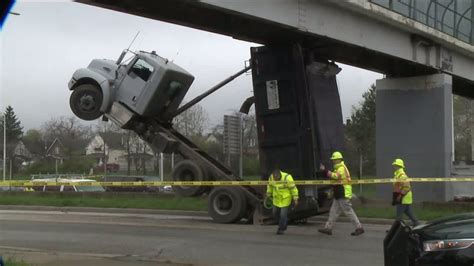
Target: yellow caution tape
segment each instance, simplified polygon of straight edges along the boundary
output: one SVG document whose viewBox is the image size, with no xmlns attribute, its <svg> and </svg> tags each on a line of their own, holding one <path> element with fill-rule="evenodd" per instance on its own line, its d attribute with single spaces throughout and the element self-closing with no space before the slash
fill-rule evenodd
<svg viewBox="0 0 474 266">
<path fill-rule="evenodd" d="M 0 186 L 28 187 L 49 186 L 102 186 L 125 187 L 156 186 L 154 187 L 171 186 L 265 186 L 269 184 L 284 183 L 283 181 L 202 181 L 151 181 L 117 182 L 82 181 L 69 182 L 57 181 L 59 182 L 50 181 L 16 180 L 0 182 Z M 474 182 L 474 177 L 447 177 L 443 178 L 437 177 L 435 178 L 410 178 L 405 181 L 417 183 L 422 182 Z M 391 178 L 381 178 L 377 179 L 369 179 L 353 180 L 344 184 L 358 185 L 373 184 L 388 184 L 396 182 L 396 180 Z M 293 182 L 297 185 L 328 185 L 343 184 L 340 182 L 329 180 L 296 180 Z"/>
</svg>

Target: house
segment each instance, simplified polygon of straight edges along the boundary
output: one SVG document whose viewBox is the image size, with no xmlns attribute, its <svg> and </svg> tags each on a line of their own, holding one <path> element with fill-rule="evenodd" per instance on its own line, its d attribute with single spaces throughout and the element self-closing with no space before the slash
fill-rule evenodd
<svg viewBox="0 0 474 266">
<path fill-rule="evenodd" d="M 27 148 L 22 140 L 19 140 L 13 151 L 13 155 L 14 157 L 19 159 L 29 165 L 35 158 L 34 156 L 28 148 Z"/>
<path fill-rule="evenodd" d="M 137 172 L 145 172 L 153 169 L 156 163 L 154 154 L 151 148 L 142 140 L 137 137 L 129 135 L 128 133 L 106 132 L 107 133 L 102 132 L 95 135 L 86 147 L 86 155 L 95 158 L 97 165 L 104 165 L 104 157 L 107 164 L 114 164 L 118 165 L 119 171 L 123 171 L 127 170 L 129 159 L 131 169 Z"/>
<path fill-rule="evenodd" d="M 22 140 L 18 140 L 18 141 L 7 143 L 7 161 L 9 156 L 8 154 L 11 153 L 14 157 L 23 161 L 30 161 L 37 158 L 36 154 L 32 152 L 29 146 Z M 1 155 L 0 155 L 3 159 L 3 143 L 1 143 L 0 146 Z"/>
<path fill-rule="evenodd" d="M 46 158 L 52 158 L 59 161 L 61 165 L 64 161 L 65 158 L 66 160 L 66 155 L 64 149 L 64 147 L 60 140 L 57 138 L 56 137 L 46 150 L 45 155 Z"/>
<path fill-rule="evenodd" d="M 31 161 L 33 162 L 41 160 L 45 155 L 45 153 L 48 148 L 47 144 L 42 141 L 32 141 L 24 138 L 20 140 L 22 144 L 25 148 L 31 155 Z M 22 154 L 21 149 L 24 149 L 21 147 L 19 147 L 17 152 L 15 153 L 20 154 Z"/>
<path fill-rule="evenodd" d="M 212 133 L 209 133 L 206 138 L 206 142 L 217 143 L 219 143 L 219 141 L 216 136 Z"/>
</svg>

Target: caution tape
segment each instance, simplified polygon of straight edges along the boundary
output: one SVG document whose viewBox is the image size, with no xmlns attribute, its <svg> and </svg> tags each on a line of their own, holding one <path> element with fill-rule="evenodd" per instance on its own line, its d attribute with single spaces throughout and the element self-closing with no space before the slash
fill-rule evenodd
<svg viewBox="0 0 474 266">
<path fill-rule="evenodd" d="M 0 181 L 0 186 L 27 187 L 50 186 L 98 186 L 121 187 L 129 187 L 152 186 L 156 187 L 171 186 L 265 186 L 269 184 L 286 183 L 282 181 L 138 181 L 118 182 L 96 181 L 77 181 L 73 182 L 63 181 L 45 181 L 23 180 L 13 180 L 11 181 Z M 294 184 L 303 186 L 308 185 L 325 185 L 348 184 L 355 185 L 378 184 L 388 184 L 397 182 L 397 180 L 390 178 L 381 178 L 377 179 L 361 179 L 343 183 L 330 180 L 295 180 Z M 474 177 L 448 177 L 442 178 L 438 177 L 429 178 L 410 178 L 405 180 L 414 183 L 431 182 L 474 182 Z"/>
</svg>

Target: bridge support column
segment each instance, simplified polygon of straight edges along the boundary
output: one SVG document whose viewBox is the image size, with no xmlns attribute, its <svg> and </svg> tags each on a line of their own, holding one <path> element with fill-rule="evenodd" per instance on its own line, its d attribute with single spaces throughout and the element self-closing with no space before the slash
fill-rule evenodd
<svg viewBox="0 0 474 266">
<path fill-rule="evenodd" d="M 451 177 L 452 153 L 452 77 L 445 74 L 430 75 L 405 78 L 387 78 L 376 81 L 376 155 L 377 161 L 376 165 L 378 177 L 393 177 L 393 168 L 391 164 L 395 158 L 402 158 L 405 162 L 407 174 L 412 177 Z M 414 201 L 444 201 L 452 199 L 455 188 L 452 184 L 442 183 L 418 183 L 412 185 L 414 193 Z M 377 194 L 379 198 L 391 199 L 391 185 L 377 185 Z"/>
</svg>

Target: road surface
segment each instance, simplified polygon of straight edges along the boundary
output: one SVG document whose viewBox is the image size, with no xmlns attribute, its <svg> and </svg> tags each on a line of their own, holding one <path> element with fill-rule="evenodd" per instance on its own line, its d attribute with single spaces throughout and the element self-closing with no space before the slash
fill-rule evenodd
<svg viewBox="0 0 474 266">
<path fill-rule="evenodd" d="M 388 225 L 365 225 L 366 234 L 358 237 L 349 236 L 352 229 L 350 223 L 338 223 L 332 236 L 321 235 L 316 230 L 322 225 L 317 222 L 311 222 L 305 225 L 291 226 L 284 236 L 275 235 L 276 226 L 258 226 L 241 224 L 223 225 L 214 223 L 206 217 L 201 217 L 149 214 L 87 213 L 50 211 L 0 210 L 0 255 L 10 257 L 39 265 L 267 265 L 351 265 L 378 266 L 383 265 L 383 238 Z"/>
</svg>

